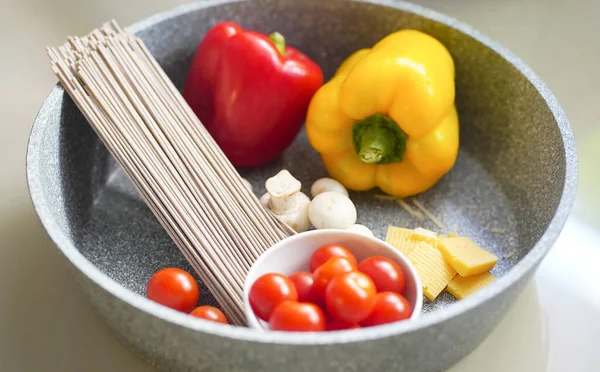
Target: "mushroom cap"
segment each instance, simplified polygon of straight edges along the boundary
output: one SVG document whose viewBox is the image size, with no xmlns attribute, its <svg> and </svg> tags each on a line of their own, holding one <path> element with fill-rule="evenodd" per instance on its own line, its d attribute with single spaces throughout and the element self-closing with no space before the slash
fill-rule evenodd
<svg viewBox="0 0 600 372">
<path fill-rule="evenodd" d="M 270 197 L 269 193 L 264 193 L 259 199 L 260 204 L 264 207 L 267 208 L 269 208 Z"/>
<path fill-rule="evenodd" d="M 361 224 L 353 224 L 345 229 L 345 230 L 353 232 L 372 237 L 374 237 L 374 235 L 372 231 L 367 227 Z"/>
<path fill-rule="evenodd" d="M 267 191 L 271 196 L 271 197 L 280 198 L 288 196 L 300 191 L 301 187 L 301 182 L 292 176 L 286 169 L 282 170 L 276 175 L 270 178 L 265 182 L 265 186 Z"/>
<path fill-rule="evenodd" d="M 350 199 L 341 193 L 331 191 L 327 191 L 320 194 L 315 197 L 310 204 L 308 210 L 308 216 L 313 226 L 318 229 L 344 229 L 352 225 L 356 222 L 357 211 L 354 205 Z"/>
<path fill-rule="evenodd" d="M 332 178 L 324 177 L 326 178 L 321 178 L 314 182 L 311 188 L 311 194 L 313 198 L 322 193 L 328 191 L 333 191 L 341 193 L 346 196 L 348 196 L 348 192 L 346 188 L 342 184 L 336 180 Z"/>
<path fill-rule="evenodd" d="M 310 203 L 310 199 L 303 192 L 298 192 L 291 197 L 295 199 L 294 204 L 297 206 L 295 210 L 285 214 L 275 214 L 277 218 L 289 225 L 293 229 L 298 233 L 306 231 L 312 226 L 308 217 L 308 208 Z"/>
</svg>

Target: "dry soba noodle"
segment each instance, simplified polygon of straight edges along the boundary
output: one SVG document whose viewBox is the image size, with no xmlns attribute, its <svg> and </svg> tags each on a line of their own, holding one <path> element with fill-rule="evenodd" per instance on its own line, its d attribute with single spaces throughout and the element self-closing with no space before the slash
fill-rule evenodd
<svg viewBox="0 0 600 372">
<path fill-rule="evenodd" d="M 271 246 L 294 232 L 261 206 L 257 198 L 245 188 L 239 175 L 194 114 L 178 91 L 149 52 L 141 40 L 124 31 L 113 21 L 83 37 L 72 37 L 60 48 L 47 48 L 53 69 L 62 85 L 72 98 L 109 151 L 129 176 L 157 218 L 234 324 L 245 324 L 243 309 L 243 286 L 246 273 L 259 255 Z"/>
</svg>

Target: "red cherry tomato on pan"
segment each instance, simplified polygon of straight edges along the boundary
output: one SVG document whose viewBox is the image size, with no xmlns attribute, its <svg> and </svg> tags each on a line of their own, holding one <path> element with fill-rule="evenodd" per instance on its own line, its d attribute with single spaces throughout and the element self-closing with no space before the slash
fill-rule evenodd
<svg viewBox="0 0 600 372">
<path fill-rule="evenodd" d="M 360 263 L 358 267 L 358 270 L 368 275 L 374 282 L 379 292 L 390 291 L 392 292 L 403 293 L 405 286 L 405 277 L 403 272 L 399 266 L 394 262 L 387 258 L 379 256 L 375 256 L 367 258 Z"/>
<path fill-rule="evenodd" d="M 394 322 L 410 318 L 412 311 L 411 306 L 405 298 L 397 293 L 393 292 L 382 292 L 377 294 L 375 307 L 370 315 L 359 324 L 365 327 L 380 325 Z"/>
<path fill-rule="evenodd" d="M 210 306 L 199 306 L 193 310 L 190 314 L 192 316 L 224 324 L 229 324 L 224 314 L 218 309 L 214 307 Z"/>
<path fill-rule="evenodd" d="M 176 268 L 166 268 L 157 272 L 153 275 L 148 283 L 146 292 L 149 299 L 170 308 L 183 312 L 188 313 L 196 307 L 199 301 L 200 293 L 196 280 L 186 271 Z"/>
<path fill-rule="evenodd" d="M 306 272 L 297 272 L 289 276 L 289 279 L 293 282 L 298 293 L 298 302 L 309 302 L 317 305 L 323 308 L 324 304 L 324 301 L 322 297 L 317 294 L 314 288 L 314 283 L 313 274 Z"/>
<path fill-rule="evenodd" d="M 310 271 L 314 273 L 317 269 L 331 258 L 334 257 L 343 257 L 348 259 L 352 264 L 355 269 L 357 266 L 357 261 L 354 255 L 345 247 L 339 244 L 328 244 L 322 246 L 315 251 L 313 253 L 310 260 L 310 266 L 309 264 Z"/>
<path fill-rule="evenodd" d="M 339 275 L 332 279 L 327 287 L 325 297 L 327 310 L 334 319 L 351 323 L 356 323 L 360 322 L 369 316 L 375 305 L 375 298 L 377 293 L 375 285 L 371 279 L 364 273 L 354 271 Z"/>
<path fill-rule="evenodd" d="M 355 268 L 351 261 L 343 257 L 332 257 L 326 262 L 317 268 L 313 275 L 314 282 L 313 286 L 317 294 L 324 297 L 327 286 L 332 279 L 341 274 L 353 271 Z"/>
<path fill-rule="evenodd" d="M 256 316 L 263 320 L 268 321 L 274 309 L 280 304 L 285 301 L 298 301 L 298 294 L 296 288 L 290 279 L 280 274 L 270 273 L 262 276 L 255 281 L 252 286 L 249 293 L 249 303 Z"/>
<path fill-rule="evenodd" d="M 359 324 L 355 323 L 350 323 L 342 321 L 336 320 L 334 320 L 326 324 L 326 331 L 338 331 L 342 330 L 357 329 L 362 327 Z"/>
<path fill-rule="evenodd" d="M 286 301 L 277 306 L 273 312 L 269 321 L 270 330 L 305 332 L 319 332 L 325 330 L 325 317 L 321 309 L 314 304 L 308 303 Z"/>
</svg>

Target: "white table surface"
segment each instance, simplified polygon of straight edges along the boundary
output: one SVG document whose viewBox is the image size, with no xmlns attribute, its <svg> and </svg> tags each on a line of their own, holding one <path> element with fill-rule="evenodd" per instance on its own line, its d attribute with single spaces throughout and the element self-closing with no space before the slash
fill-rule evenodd
<svg viewBox="0 0 600 372">
<path fill-rule="evenodd" d="M 600 271 L 596 268 L 600 260 L 600 198 L 597 193 L 600 170 L 596 163 L 600 155 L 600 57 L 600 1 L 536 0 L 517 1 L 457 0 L 423 0 L 418 2 L 456 17 L 476 27 L 507 46 L 524 59 L 551 87 L 566 110 L 578 141 L 581 174 L 578 200 L 573 215 L 556 245 L 540 267 L 535 280 L 524 292 L 502 323 L 478 349 L 455 367 L 451 371 L 578 371 L 596 371 L 600 369 L 599 339 L 600 335 Z M 0 91 L 0 287 L 0 371 L 153 371 L 152 367 L 121 345 L 106 328 L 80 294 L 59 254 L 38 221 L 28 196 L 24 174 L 25 146 L 31 123 L 39 106 L 55 81 L 48 66 L 43 47 L 48 44 L 59 45 L 68 34 L 82 34 L 107 19 L 115 17 L 124 25 L 186 1 L 170 0 L 139 0 L 124 2 L 113 0 L 76 1 L 68 0 L 0 0 L 0 44 L 5 49 L 0 59 L 3 87 Z"/>
</svg>

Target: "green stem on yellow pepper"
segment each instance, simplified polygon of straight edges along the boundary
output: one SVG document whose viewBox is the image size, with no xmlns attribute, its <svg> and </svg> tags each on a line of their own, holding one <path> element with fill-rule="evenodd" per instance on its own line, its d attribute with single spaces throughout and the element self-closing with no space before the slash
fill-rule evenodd
<svg viewBox="0 0 600 372">
<path fill-rule="evenodd" d="M 285 56 L 285 39 L 283 35 L 278 32 L 275 32 L 269 35 L 269 39 L 273 42 L 278 50 L 282 56 Z"/>
<path fill-rule="evenodd" d="M 366 163 L 373 164 L 387 164 L 402 161 L 406 148 L 407 135 L 392 119 L 385 115 L 381 114 L 374 114 L 355 123 L 353 127 L 353 142 L 355 150 L 361 160 Z"/>
</svg>

